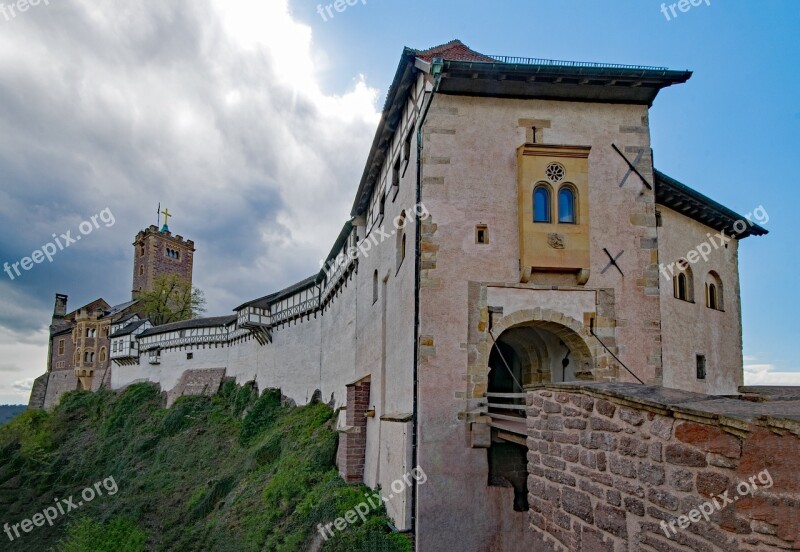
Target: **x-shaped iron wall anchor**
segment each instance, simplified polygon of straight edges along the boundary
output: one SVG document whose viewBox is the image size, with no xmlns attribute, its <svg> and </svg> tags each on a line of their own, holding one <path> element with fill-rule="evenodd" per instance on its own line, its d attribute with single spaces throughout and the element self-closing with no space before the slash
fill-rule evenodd
<svg viewBox="0 0 800 552">
<path fill-rule="evenodd" d="M 623 272 L 617 263 L 617 260 L 623 255 L 624 251 L 623 249 L 616 257 L 613 257 L 607 249 L 608 248 L 603 248 L 604 252 L 606 253 L 610 260 L 609 264 L 601 271 L 601 274 L 604 274 L 607 270 L 613 266 L 620 272 L 620 274 L 624 276 Z"/>
<path fill-rule="evenodd" d="M 653 189 L 652 185 L 644 178 L 636 167 L 642 159 L 644 152 L 644 150 L 640 148 L 634 163 L 631 163 L 621 150 L 616 145 L 612 143 L 613 148 L 623 159 L 629 167 L 629 170 L 619 185 L 620 188 L 625 184 L 631 173 L 635 173 L 649 190 Z"/>
</svg>

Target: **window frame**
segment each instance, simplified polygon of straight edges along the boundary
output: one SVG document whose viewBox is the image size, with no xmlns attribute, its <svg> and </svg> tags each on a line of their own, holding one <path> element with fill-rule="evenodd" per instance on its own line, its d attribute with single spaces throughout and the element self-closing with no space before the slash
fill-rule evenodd
<svg viewBox="0 0 800 552">
<path fill-rule="evenodd" d="M 403 210 L 396 220 L 396 274 L 398 273 L 406 257 L 407 249 L 407 233 L 406 231 L 408 223 L 407 213 Z"/>
<path fill-rule="evenodd" d="M 699 381 L 706 381 L 708 374 L 707 363 L 707 359 L 706 355 L 697 353 L 696 356 L 696 379 Z"/>
<path fill-rule="evenodd" d="M 706 274 L 705 287 L 705 303 L 707 308 L 721 312 L 724 312 L 724 296 L 723 292 L 724 286 L 719 274 L 712 270 Z"/>
<path fill-rule="evenodd" d="M 399 192 L 401 176 L 401 167 L 402 161 L 400 156 L 398 154 L 397 158 L 392 166 L 392 180 L 391 184 L 392 194 L 392 203 L 395 200 Z"/>
<path fill-rule="evenodd" d="M 481 245 L 488 245 L 490 242 L 488 229 L 488 225 L 484 224 L 480 224 L 475 226 L 475 243 Z M 484 238 L 482 241 L 480 238 L 482 233 Z"/>
<path fill-rule="evenodd" d="M 545 224 L 552 224 L 553 221 L 552 204 L 553 199 L 552 188 L 548 183 L 540 182 L 534 186 L 532 196 L 532 206 L 533 210 L 532 217 L 534 223 Z M 537 220 L 537 195 L 539 191 L 543 191 L 546 196 L 546 200 L 545 204 L 546 208 L 546 220 Z"/>
<path fill-rule="evenodd" d="M 695 303 L 694 292 L 694 280 L 692 271 L 688 261 L 682 259 L 677 262 L 678 267 L 678 271 L 673 278 L 673 294 L 676 299 L 690 303 Z M 680 286 L 681 278 L 684 278 L 684 296 L 681 296 L 680 291 Z M 683 269 L 679 268 L 682 264 L 686 267 Z"/>
<path fill-rule="evenodd" d="M 564 183 L 559 187 L 556 200 L 558 214 L 557 217 L 557 222 L 560 224 L 569 224 L 578 225 L 578 195 L 576 187 L 570 183 Z M 562 221 L 561 217 L 562 193 L 567 192 L 571 195 L 571 216 L 572 220 L 568 221 Z"/>
</svg>

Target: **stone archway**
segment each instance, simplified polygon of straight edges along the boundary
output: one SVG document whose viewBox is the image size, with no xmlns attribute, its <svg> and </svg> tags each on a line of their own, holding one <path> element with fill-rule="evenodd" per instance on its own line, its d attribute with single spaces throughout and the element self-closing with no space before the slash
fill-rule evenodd
<svg viewBox="0 0 800 552">
<path fill-rule="evenodd" d="M 540 383 L 552 383 L 572 381 L 590 381 L 596 379 L 594 374 L 599 358 L 603 353 L 591 336 L 590 332 L 578 321 L 559 312 L 539 308 L 517 311 L 494 322 L 490 330 L 487 359 L 488 375 L 488 389 L 492 389 L 493 375 L 499 367 L 506 372 L 511 368 L 521 386 Z"/>
<path fill-rule="evenodd" d="M 513 509 L 521 513 L 528 510 L 527 463 L 528 448 L 525 442 L 525 386 L 538 384 L 594 380 L 601 350 L 589 331 L 578 321 L 561 313 L 546 309 L 519 310 L 497 320 L 490 318 L 485 336 L 486 340 L 480 349 L 486 375 L 485 413 L 491 419 L 487 450 L 488 486 L 513 488 Z"/>
</svg>

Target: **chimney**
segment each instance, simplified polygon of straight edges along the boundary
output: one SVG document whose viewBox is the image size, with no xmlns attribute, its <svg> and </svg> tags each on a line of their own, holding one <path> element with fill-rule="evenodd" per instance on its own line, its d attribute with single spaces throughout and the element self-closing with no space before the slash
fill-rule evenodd
<svg viewBox="0 0 800 552">
<path fill-rule="evenodd" d="M 55 294 L 55 302 L 53 314 L 53 318 L 62 318 L 66 315 L 67 309 L 67 304 L 68 296 L 63 294 Z"/>
</svg>

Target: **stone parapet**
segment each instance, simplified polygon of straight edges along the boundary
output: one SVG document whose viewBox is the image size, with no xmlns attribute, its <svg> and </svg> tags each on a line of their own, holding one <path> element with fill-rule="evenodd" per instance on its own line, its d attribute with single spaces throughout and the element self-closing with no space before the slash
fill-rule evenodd
<svg viewBox="0 0 800 552">
<path fill-rule="evenodd" d="M 613 383 L 587 383 L 532 387 L 527 389 L 529 518 L 541 550 L 598 551 L 641 550 L 665 552 L 690 551 L 725 551 L 800 550 L 800 424 L 797 416 L 800 404 L 793 393 L 761 393 L 751 390 L 744 397 L 716 397 L 650 386 Z M 709 513 L 702 516 L 703 504 Z"/>
</svg>

